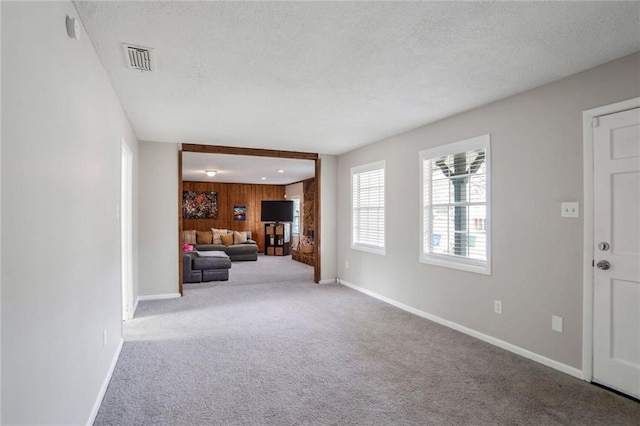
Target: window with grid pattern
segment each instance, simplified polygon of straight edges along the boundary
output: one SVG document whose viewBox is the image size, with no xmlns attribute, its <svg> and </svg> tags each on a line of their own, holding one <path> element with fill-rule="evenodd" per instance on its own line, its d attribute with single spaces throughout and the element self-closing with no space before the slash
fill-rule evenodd
<svg viewBox="0 0 640 426">
<path fill-rule="evenodd" d="M 351 168 L 352 186 L 352 248 L 385 255 L 385 173 L 386 163 L 382 161 L 357 167 Z"/>
<path fill-rule="evenodd" d="M 420 262 L 480 273 L 490 274 L 490 234 L 489 209 L 490 203 L 489 192 L 489 164 L 490 137 L 488 134 L 463 141 L 420 152 L 422 213 L 422 240 Z"/>
</svg>

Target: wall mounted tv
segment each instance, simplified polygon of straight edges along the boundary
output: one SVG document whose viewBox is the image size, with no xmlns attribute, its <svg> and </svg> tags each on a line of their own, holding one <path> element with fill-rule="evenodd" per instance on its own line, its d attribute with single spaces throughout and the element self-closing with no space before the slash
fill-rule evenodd
<svg viewBox="0 0 640 426">
<path fill-rule="evenodd" d="M 293 222 L 293 201 L 289 200 L 261 200 L 261 222 Z"/>
</svg>

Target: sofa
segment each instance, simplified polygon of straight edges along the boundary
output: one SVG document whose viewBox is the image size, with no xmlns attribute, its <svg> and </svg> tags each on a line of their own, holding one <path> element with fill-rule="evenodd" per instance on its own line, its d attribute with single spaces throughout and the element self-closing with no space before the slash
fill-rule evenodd
<svg viewBox="0 0 640 426">
<path fill-rule="evenodd" d="M 183 252 L 183 283 L 194 283 L 214 281 L 227 281 L 229 278 L 229 270 L 231 267 L 231 261 L 225 253 L 221 252 L 217 252 L 215 256 L 204 256 L 194 251 L 189 252 Z"/>
<path fill-rule="evenodd" d="M 194 231 L 196 230 L 183 231 L 183 244 L 191 245 L 194 250 L 202 252 L 209 251 L 221 251 L 226 253 L 231 261 L 257 261 L 258 257 L 258 248 L 257 243 L 253 240 L 251 231 L 235 231 L 224 229 L 218 229 L 212 228 L 211 231 Z"/>
</svg>

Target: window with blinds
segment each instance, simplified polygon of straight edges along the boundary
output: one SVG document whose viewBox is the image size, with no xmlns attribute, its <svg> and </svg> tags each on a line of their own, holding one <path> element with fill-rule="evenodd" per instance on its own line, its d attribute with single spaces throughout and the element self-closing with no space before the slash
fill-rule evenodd
<svg viewBox="0 0 640 426">
<path fill-rule="evenodd" d="M 293 202 L 293 211 L 292 234 L 295 235 L 300 235 L 300 221 L 301 213 L 300 204 L 300 200 L 299 195 L 291 198 Z"/>
<path fill-rule="evenodd" d="M 380 254 L 386 254 L 385 247 L 385 172 L 386 162 L 382 161 L 357 167 L 351 169 L 352 185 L 352 248 Z"/>
<path fill-rule="evenodd" d="M 420 255 L 420 262 L 480 273 L 490 274 L 490 234 L 489 209 L 490 203 L 489 192 L 489 163 L 490 135 L 482 136 L 420 152 L 422 213 L 422 249 Z"/>
</svg>

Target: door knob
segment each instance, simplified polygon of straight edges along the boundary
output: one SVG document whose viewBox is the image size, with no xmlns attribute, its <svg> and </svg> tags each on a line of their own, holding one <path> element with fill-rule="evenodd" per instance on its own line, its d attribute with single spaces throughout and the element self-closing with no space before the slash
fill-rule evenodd
<svg viewBox="0 0 640 426">
<path fill-rule="evenodd" d="M 600 260 L 602 261 L 597 262 L 596 267 L 597 265 L 597 268 L 602 270 L 606 270 L 610 269 L 611 265 L 608 261 L 604 260 Z"/>
</svg>

